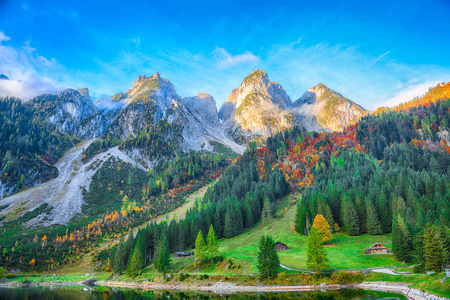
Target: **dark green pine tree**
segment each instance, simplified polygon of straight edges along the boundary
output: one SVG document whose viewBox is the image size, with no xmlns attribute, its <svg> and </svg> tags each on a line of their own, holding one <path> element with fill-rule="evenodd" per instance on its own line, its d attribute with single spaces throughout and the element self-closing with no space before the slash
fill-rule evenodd
<svg viewBox="0 0 450 300">
<path fill-rule="evenodd" d="M 298 200 L 296 216 L 295 221 L 295 228 L 297 232 L 303 235 L 305 235 L 307 234 L 306 229 L 306 206 L 303 202 L 303 198 Z"/>
<path fill-rule="evenodd" d="M 228 206 L 226 210 L 224 226 L 224 235 L 226 238 L 230 238 L 234 236 L 234 231 L 233 214 L 231 208 L 230 210 L 230 206 Z"/>
<path fill-rule="evenodd" d="M 262 213 L 262 218 L 261 216 L 263 223 L 264 223 L 268 222 L 271 216 L 270 213 L 271 209 L 270 208 L 270 202 L 269 198 L 265 198 Z"/>
<path fill-rule="evenodd" d="M 424 236 L 424 246 L 425 266 L 427 271 L 441 272 L 444 264 L 444 255 L 441 242 L 440 240 L 440 236 L 438 232 L 434 226 L 429 226 L 426 230 Z"/>
<path fill-rule="evenodd" d="M 127 268 L 127 272 L 128 276 L 132 277 L 136 277 L 143 268 L 144 266 L 144 253 L 143 249 L 142 240 L 143 239 L 139 238 L 136 243 L 136 244 L 128 261 Z"/>
<path fill-rule="evenodd" d="M 278 273 L 278 269 L 280 264 L 279 258 L 275 247 L 274 242 L 271 236 L 262 236 L 259 243 L 258 260 L 257 265 L 261 278 L 263 279 L 272 278 L 270 279 L 276 278 Z"/>
<path fill-rule="evenodd" d="M 406 227 L 404 220 L 398 213 L 394 218 L 392 228 L 393 226 L 392 233 L 392 245 L 393 252 L 400 261 L 409 262 L 411 256 L 412 246 L 412 237 L 410 233 Z"/>
<path fill-rule="evenodd" d="M 343 218 L 346 232 L 351 236 L 355 236 L 360 235 L 359 219 L 356 211 L 352 202 L 348 198 L 348 200 L 343 202 Z"/>
<path fill-rule="evenodd" d="M 246 228 L 250 228 L 252 227 L 254 223 L 252 210 L 248 200 L 245 200 L 244 205 L 244 211 L 243 209 L 244 217 L 244 227 Z"/>
<path fill-rule="evenodd" d="M 367 231 L 369 235 L 378 235 L 383 233 L 383 230 L 379 220 L 378 215 L 371 201 L 369 199 L 366 204 L 366 208 L 367 214 L 366 219 L 367 223 L 366 228 L 367 226 Z"/>
<path fill-rule="evenodd" d="M 155 266 L 158 271 L 161 272 L 165 275 L 170 268 L 171 262 L 171 258 L 168 244 L 167 239 L 164 235 L 163 237 L 158 244 L 156 251 Z"/>
<path fill-rule="evenodd" d="M 122 236 L 121 240 L 118 245 L 114 255 L 112 267 L 115 274 L 120 274 L 125 271 L 126 267 L 126 252 L 125 243 Z"/>
</svg>

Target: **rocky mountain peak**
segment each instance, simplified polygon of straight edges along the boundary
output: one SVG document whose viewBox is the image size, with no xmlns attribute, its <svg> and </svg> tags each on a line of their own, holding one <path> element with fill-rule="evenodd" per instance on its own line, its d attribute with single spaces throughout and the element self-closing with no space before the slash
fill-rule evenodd
<svg viewBox="0 0 450 300">
<path fill-rule="evenodd" d="M 138 98 L 143 97 L 149 97 L 153 96 L 165 102 L 164 106 L 171 102 L 173 100 L 177 101 L 181 100 L 170 81 L 161 77 L 159 73 L 156 73 L 150 77 L 148 77 L 145 75 L 140 75 L 133 84 L 131 88 L 125 93 L 129 103 Z M 117 94 L 113 97 L 120 98 L 123 94 Z"/>
<path fill-rule="evenodd" d="M 82 95 L 89 96 L 89 89 L 85 87 L 86 88 L 77 89 L 78 92 Z"/>
<path fill-rule="evenodd" d="M 219 111 L 219 116 L 223 121 L 225 132 L 236 139 L 240 136 L 249 137 L 254 135 L 267 136 L 278 131 L 292 126 L 290 108 L 292 101 L 283 88 L 278 83 L 270 81 L 266 72 L 257 68 L 249 74 L 243 81 L 239 88 L 232 91 Z"/>
<path fill-rule="evenodd" d="M 264 82 L 268 82 L 269 80 L 266 72 L 260 69 L 255 69 L 244 79 L 243 84 L 248 84 L 252 82 L 259 82 L 257 81 Z"/>
<path fill-rule="evenodd" d="M 244 101 L 248 95 L 254 94 L 259 95 L 260 100 L 265 101 L 269 101 L 276 105 L 280 106 L 283 109 L 287 109 L 292 103 L 291 99 L 284 90 L 278 83 L 270 81 L 266 72 L 259 69 L 255 69 L 245 78 L 238 89 L 233 90 L 227 98 L 225 102 L 232 102 L 237 109 L 243 104 L 246 106 L 248 101 Z"/>
<path fill-rule="evenodd" d="M 161 73 L 157 72 L 150 78 L 160 81 L 161 79 L 160 74 Z"/>
<path fill-rule="evenodd" d="M 199 93 L 197 96 L 202 99 L 205 98 L 210 98 L 211 97 L 212 99 L 212 96 L 207 93 Z"/>
<path fill-rule="evenodd" d="M 293 112 L 298 117 L 308 130 L 320 130 L 320 128 L 327 130 L 338 131 L 342 131 L 344 127 L 348 125 L 353 120 L 357 120 L 369 112 L 349 99 L 332 90 L 320 82 L 303 94 L 293 105 Z"/>
</svg>

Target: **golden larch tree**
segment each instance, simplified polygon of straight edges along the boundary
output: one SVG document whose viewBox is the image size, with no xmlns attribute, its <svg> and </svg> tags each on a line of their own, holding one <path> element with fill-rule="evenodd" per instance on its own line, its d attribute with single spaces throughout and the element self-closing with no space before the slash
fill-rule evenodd
<svg viewBox="0 0 450 300">
<path fill-rule="evenodd" d="M 331 234 L 330 227 L 326 219 L 320 214 L 321 215 L 316 215 L 313 223 L 313 227 L 315 227 L 320 235 L 323 242 L 327 242 L 331 240 Z"/>
</svg>

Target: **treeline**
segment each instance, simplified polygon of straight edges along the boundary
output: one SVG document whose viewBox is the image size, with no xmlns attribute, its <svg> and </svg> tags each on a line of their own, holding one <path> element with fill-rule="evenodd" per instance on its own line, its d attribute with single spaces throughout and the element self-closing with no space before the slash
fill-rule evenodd
<svg viewBox="0 0 450 300">
<path fill-rule="evenodd" d="M 442 147 L 442 134 L 448 127 L 450 101 L 446 100 L 415 108 L 410 108 L 409 113 L 392 111 L 363 117 L 356 129 L 356 137 L 372 155 L 357 151 L 344 149 L 331 155 L 329 162 L 324 159 L 322 167 L 314 169 L 313 174 L 315 178 L 314 185 L 307 188 L 298 203 L 296 223 L 296 230 L 302 234 L 307 234 L 316 215 L 323 214 L 332 229 L 335 223 L 350 235 L 358 235 L 366 233 L 373 235 L 388 233 L 393 233 L 393 251 L 400 260 L 407 261 L 415 260 L 422 269 L 425 265 L 425 255 L 428 250 L 425 246 L 426 230 L 436 232 L 437 245 L 441 245 L 442 261 L 448 261 L 450 252 L 450 157 L 446 147 Z M 427 139 L 422 143 L 414 143 L 414 139 Z M 441 147 L 424 146 L 435 143 Z"/>
<path fill-rule="evenodd" d="M 442 139 L 442 129 L 448 129 L 450 124 L 450 100 L 439 100 L 436 103 L 432 102 L 426 105 L 428 106 L 420 105 L 417 107 L 411 107 L 408 112 L 402 111 L 385 111 L 375 115 L 371 114 L 364 117 L 359 121 L 359 125 L 356 131 L 358 140 L 365 145 L 370 152 L 379 160 L 383 158 L 383 153 L 385 148 L 390 146 L 394 143 L 409 143 L 413 140 L 423 140 L 433 145 L 434 149 L 440 147 L 441 139 L 447 147 L 447 142 Z"/>
<path fill-rule="evenodd" d="M 89 191 L 85 191 L 84 198 L 86 204 L 83 208 L 83 213 L 93 216 L 122 210 L 125 195 L 129 204 L 127 210 L 142 209 L 151 215 L 164 212 L 179 205 L 186 194 L 217 177 L 225 167 L 229 165 L 229 160 L 223 158 L 220 154 L 191 152 L 180 156 L 173 160 L 161 160 L 150 170 L 144 171 L 130 164 L 112 157 L 105 162 L 94 175 L 89 187 Z"/>
<path fill-rule="evenodd" d="M 62 133 L 57 132 L 56 127 L 37 114 L 34 106 L 28 103 L 12 97 L 0 98 L 0 180 L 4 183 L 11 194 L 29 186 L 34 185 L 35 181 L 42 182 L 57 176 L 57 170 L 50 165 L 55 163 L 62 155 L 78 141 Z M 35 173 L 39 170 L 39 178 Z"/>
<path fill-rule="evenodd" d="M 85 191 L 84 198 L 86 204 L 82 208 L 83 215 L 76 216 L 67 226 L 55 225 L 50 227 L 30 228 L 23 235 L 22 224 L 39 215 L 48 213 L 53 207 L 45 205 L 25 214 L 16 220 L 6 222 L 2 220 L 3 224 L 0 235 L 0 265 L 9 268 L 28 270 L 52 269 L 61 265 L 70 263 L 86 253 L 92 250 L 95 244 L 105 239 L 115 238 L 119 234 L 127 233 L 129 229 L 139 225 L 156 215 L 163 214 L 182 204 L 186 196 L 205 184 L 218 177 L 223 169 L 229 164 L 229 160 L 218 154 L 192 152 L 183 155 L 172 161 L 163 161 L 159 163 L 150 171 L 142 170 L 133 165 L 114 158 L 108 159 L 94 175 L 89 187 L 89 191 Z M 171 246 L 175 245 L 172 239 L 168 239 Z M 148 193 L 156 185 L 152 194 Z M 170 226 L 172 232 L 174 225 Z"/>
<path fill-rule="evenodd" d="M 288 193 L 290 189 L 285 177 L 279 168 L 269 168 L 264 178 L 260 178 L 256 166 L 259 159 L 255 154 L 255 150 L 250 146 L 247 151 L 232 165 L 224 172 L 222 176 L 207 192 L 202 200 L 197 201 L 195 206 L 188 211 L 184 220 L 174 220 L 157 224 L 151 224 L 146 230 L 141 233 L 142 241 L 138 243 L 139 238 L 130 238 L 120 243 L 114 251 L 124 253 L 121 249 L 129 248 L 128 256 L 132 249 L 146 245 L 143 250 L 145 256 L 139 265 L 143 267 L 153 259 L 157 243 L 164 238 L 168 244 L 168 248 L 170 252 L 192 249 L 195 245 L 196 239 L 200 231 L 206 233 L 213 226 L 216 238 L 229 238 L 239 235 L 246 229 L 252 227 L 262 219 L 271 217 L 275 212 L 275 202 Z M 126 261 L 126 255 L 122 258 L 116 258 L 120 261 Z"/>
<path fill-rule="evenodd" d="M 180 152 L 182 140 L 183 140 L 182 133 L 183 126 L 179 124 L 171 123 L 164 119 L 160 119 L 154 126 L 151 125 L 147 128 L 141 131 L 137 137 L 133 138 L 129 138 L 125 140 L 119 145 L 119 149 L 126 151 L 131 151 L 136 148 L 139 148 L 146 155 L 148 160 L 157 160 L 165 158 L 173 158 Z"/>
<path fill-rule="evenodd" d="M 116 146 L 120 144 L 120 140 L 113 138 L 108 134 L 106 137 L 93 141 L 83 152 L 82 162 L 85 162 L 97 154 L 107 151 L 108 149 Z"/>
<path fill-rule="evenodd" d="M 144 165 L 151 161 L 157 161 L 164 158 L 169 159 L 176 157 L 179 152 L 183 152 L 181 145 L 183 138 L 182 136 L 183 124 L 169 123 L 164 117 L 155 122 L 158 108 L 149 95 L 144 95 L 130 103 L 119 115 L 111 125 L 107 129 L 100 140 L 93 142 L 83 153 L 83 160 L 86 161 L 97 154 L 103 152 L 112 147 L 119 145 L 119 149 L 126 152 L 138 148 L 145 159 L 141 161 Z M 134 128 L 135 132 L 126 131 L 130 128 Z M 130 126 L 124 126 L 124 123 L 131 123 Z M 143 157 L 136 157 L 137 161 Z"/>
</svg>

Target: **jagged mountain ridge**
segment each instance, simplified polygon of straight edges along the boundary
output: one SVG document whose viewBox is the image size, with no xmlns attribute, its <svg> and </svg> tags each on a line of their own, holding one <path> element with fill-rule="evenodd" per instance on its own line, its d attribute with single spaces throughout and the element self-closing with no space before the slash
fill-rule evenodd
<svg viewBox="0 0 450 300">
<path fill-rule="evenodd" d="M 224 144 L 229 147 L 235 152 L 242 153 L 245 148 L 233 142 L 222 133 L 219 126 L 218 112 L 214 98 L 207 94 L 200 94 L 196 96 L 181 98 L 177 93 L 173 85 L 169 80 L 162 78 L 159 73 L 155 73 L 153 76 L 149 77 L 142 75 L 138 77 L 129 90 L 125 93 L 116 94 L 113 98 L 120 99 L 128 104 L 118 115 L 114 123 L 105 131 L 110 134 L 117 135 L 119 131 L 119 138 L 132 137 L 137 137 L 142 130 L 161 124 L 167 123 L 181 130 L 182 140 L 178 143 L 177 147 L 182 146 L 184 149 L 213 151 L 215 149 L 210 142 L 218 142 Z M 166 139 L 171 138 L 166 135 Z"/>
<path fill-rule="evenodd" d="M 62 91 L 55 94 L 46 94 L 33 98 L 28 102 L 34 105 L 41 116 L 49 122 L 56 126 L 58 130 L 83 139 L 89 139 L 101 136 L 114 119 L 118 111 L 123 107 L 123 103 L 117 102 L 112 106 L 107 109 L 99 109 L 93 102 L 86 87 L 78 90 L 68 89 Z"/>
<path fill-rule="evenodd" d="M 291 127 L 297 123 L 289 109 L 292 105 L 292 101 L 283 88 L 278 83 L 270 81 L 266 73 L 262 70 L 256 69 L 245 78 L 239 88 L 232 91 L 219 111 L 219 117 L 221 118 L 224 129 L 227 134 L 236 140 L 245 140 L 255 136 L 267 137 L 273 133 Z"/>
<path fill-rule="evenodd" d="M 297 100 L 293 104 L 292 110 L 309 130 L 315 130 L 318 124 L 322 128 L 334 131 L 342 131 L 344 127 L 348 125 L 353 120 L 358 120 L 369 112 L 354 102 L 344 97 L 340 94 L 330 89 L 321 83 L 310 89 Z"/>
<path fill-rule="evenodd" d="M 256 69 L 245 78 L 238 89 L 233 90 L 218 112 L 214 97 L 207 94 L 200 94 L 196 96 L 183 98 L 178 95 L 172 83 L 157 73 L 149 77 L 143 75 L 139 76 L 128 91 L 114 95 L 111 99 L 103 99 L 94 104 L 87 88 L 78 90 L 69 89 L 53 94 L 41 95 L 29 101 L 44 119 L 55 126 L 59 132 L 64 132 L 82 139 L 89 139 L 110 136 L 120 141 L 129 141 L 120 148 L 137 161 L 148 167 L 166 155 L 170 156 L 182 150 L 214 151 L 214 142 L 220 143 L 239 153 L 244 151 L 246 142 L 257 137 L 266 137 L 278 131 L 298 125 L 303 125 L 309 130 L 341 130 L 350 120 L 359 118 L 364 112 L 362 107 L 321 85 L 316 86 L 294 103 L 279 83 L 270 81 L 265 71 Z M 336 120 L 321 117 L 321 108 L 328 100 L 322 97 L 328 93 L 344 102 L 344 109 L 339 111 L 334 105 L 329 107 L 336 110 L 331 114 Z M 159 156 L 149 157 L 149 151 L 142 144 L 142 133 L 155 132 L 159 130 L 158 134 L 149 135 L 145 138 L 154 140 L 153 148 L 158 148 L 158 144 L 170 149 Z M 315 105 L 312 114 L 306 114 L 304 107 Z"/>
<path fill-rule="evenodd" d="M 300 124 L 310 131 L 340 131 L 353 120 L 358 120 L 368 112 L 359 105 L 326 87 L 322 83 L 309 90 L 299 99 L 293 103 L 281 85 L 275 82 L 271 82 L 264 71 L 256 69 L 245 78 L 239 88 L 232 91 L 219 111 L 219 116 L 222 120 L 224 129 L 228 135 L 236 140 L 246 140 L 256 136 L 267 137 L 276 132 Z"/>
</svg>

